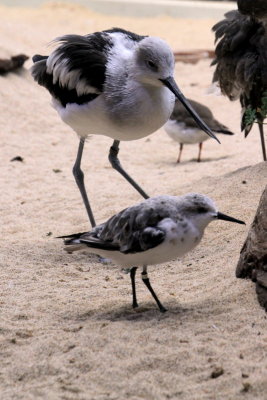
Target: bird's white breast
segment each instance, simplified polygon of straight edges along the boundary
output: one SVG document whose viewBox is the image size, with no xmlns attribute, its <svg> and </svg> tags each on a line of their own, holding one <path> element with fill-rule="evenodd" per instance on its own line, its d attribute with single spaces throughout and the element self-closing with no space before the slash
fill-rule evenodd
<svg viewBox="0 0 267 400">
<path fill-rule="evenodd" d="M 193 249 L 201 240 L 203 233 L 199 230 L 189 221 L 182 227 L 169 218 L 165 218 L 159 225 L 162 229 L 166 231 L 166 236 L 164 241 L 159 245 L 153 248 L 143 252 L 123 254 L 119 252 L 102 250 L 97 249 L 85 248 L 88 252 L 98 254 L 104 257 L 112 259 L 118 266 L 127 267 L 159 264 L 173 260 L 183 256 L 186 253 Z"/>
<path fill-rule="evenodd" d="M 183 122 L 177 122 L 176 120 L 172 120 L 170 119 L 164 126 L 165 129 L 167 133 L 173 140 L 183 144 L 193 144 L 200 143 L 209 139 L 209 136 L 204 132 L 198 128 L 187 127 L 185 123 Z"/>
<path fill-rule="evenodd" d="M 56 100 L 52 98 L 52 104 L 59 114 L 62 120 L 67 124 L 80 136 L 86 138 L 89 134 L 104 135 L 117 140 L 134 140 L 142 138 L 154 132 L 166 123 L 172 112 L 175 98 L 173 94 L 165 87 L 145 87 L 134 81 L 129 91 L 121 91 L 118 102 L 114 97 L 107 96 L 105 92 L 92 101 L 81 105 L 73 104 L 67 104 L 65 108 Z"/>
</svg>

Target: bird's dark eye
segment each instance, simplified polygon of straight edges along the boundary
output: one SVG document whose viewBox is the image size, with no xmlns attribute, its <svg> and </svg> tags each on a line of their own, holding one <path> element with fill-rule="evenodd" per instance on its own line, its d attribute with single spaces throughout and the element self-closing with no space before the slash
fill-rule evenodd
<svg viewBox="0 0 267 400">
<path fill-rule="evenodd" d="M 197 212 L 200 213 L 206 213 L 208 211 L 205 207 L 201 207 L 201 206 L 197 208 Z"/>
<path fill-rule="evenodd" d="M 149 60 L 147 62 L 148 67 L 155 72 L 159 71 L 158 70 L 158 67 L 157 66 L 153 61 Z"/>
</svg>

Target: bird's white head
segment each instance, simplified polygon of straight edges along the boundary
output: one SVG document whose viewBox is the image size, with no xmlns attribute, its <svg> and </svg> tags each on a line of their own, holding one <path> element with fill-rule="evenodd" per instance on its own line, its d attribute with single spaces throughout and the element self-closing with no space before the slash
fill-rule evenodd
<svg viewBox="0 0 267 400">
<path fill-rule="evenodd" d="M 219 212 L 213 200 L 206 196 L 201 194 L 195 193 L 190 193 L 186 195 L 179 198 L 178 208 L 179 212 L 181 210 L 186 217 L 202 232 L 208 224 L 212 221 L 219 219 L 223 220 L 237 223 L 244 224 L 244 222 Z"/>
<path fill-rule="evenodd" d="M 134 67 L 132 70 L 135 76 L 135 79 L 145 85 L 149 85 L 152 87 L 160 87 L 164 86 L 168 88 L 183 105 L 197 122 L 198 126 L 210 136 L 214 138 L 219 142 L 217 138 L 203 120 L 199 116 L 187 100 L 177 85 L 174 79 L 174 69 L 175 61 L 173 52 L 167 43 L 161 39 L 156 37 L 146 37 L 140 41 L 136 47 L 133 58 L 134 62 Z"/>
<path fill-rule="evenodd" d="M 138 80 L 145 84 L 148 84 L 154 86 L 163 86 L 162 80 L 163 80 L 169 77 L 173 77 L 174 71 L 174 64 L 175 64 L 173 52 L 169 46 L 166 42 L 159 38 L 153 37 L 147 37 L 138 43 L 135 52 L 135 64 L 137 68 L 135 70 L 138 75 Z"/>
<path fill-rule="evenodd" d="M 201 194 L 195 193 L 190 193 L 186 195 L 179 198 L 179 205 L 178 209 L 200 230 L 204 230 L 209 223 L 217 218 L 218 211 L 216 206 L 214 202 L 209 198 Z"/>
</svg>

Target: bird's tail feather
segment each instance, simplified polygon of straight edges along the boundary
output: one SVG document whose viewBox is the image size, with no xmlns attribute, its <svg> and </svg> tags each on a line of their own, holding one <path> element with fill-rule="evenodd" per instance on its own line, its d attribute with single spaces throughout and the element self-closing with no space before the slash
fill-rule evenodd
<svg viewBox="0 0 267 400">
<path fill-rule="evenodd" d="M 69 253 L 70 253 L 81 250 L 85 248 L 85 245 L 80 242 L 79 239 L 85 232 L 80 232 L 82 233 L 70 234 L 71 235 L 58 236 L 57 238 L 63 239 L 64 241 L 64 246 L 65 244 L 64 250 Z"/>
<path fill-rule="evenodd" d="M 229 135 L 234 135 L 234 133 L 226 128 L 224 129 L 222 129 L 216 130 L 216 133 L 219 133 Z"/>
<path fill-rule="evenodd" d="M 81 243 L 77 241 L 81 236 L 85 234 L 87 232 L 82 232 L 80 233 L 79 233 L 67 235 L 59 236 L 55 238 L 65 239 L 64 240 L 64 244 L 66 245 L 70 245 L 75 243 L 74 241 L 76 240 L 76 244 Z"/>
</svg>

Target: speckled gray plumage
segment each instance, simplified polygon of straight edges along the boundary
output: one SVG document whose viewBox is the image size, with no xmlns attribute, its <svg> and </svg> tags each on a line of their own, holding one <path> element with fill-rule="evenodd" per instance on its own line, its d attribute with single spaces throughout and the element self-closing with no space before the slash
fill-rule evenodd
<svg viewBox="0 0 267 400">
<path fill-rule="evenodd" d="M 89 247 L 113 251 L 119 251 L 125 254 L 130 253 L 142 252 L 155 247 L 164 241 L 166 232 L 159 226 L 160 222 L 167 218 L 173 221 L 178 225 L 178 229 L 185 234 L 187 233 L 188 222 L 188 218 L 203 212 L 210 208 L 212 209 L 214 206 L 211 200 L 200 194 L 190 194 L 188 195 L 179 197 L 171 196 L 159 196 L 145 200 L 146 201 L 125 209 L 112 217 L 106 222 L 97 226 L 89 232 L 75 235 L 70 235 L 65 241 L 65 245 L 71 245 L 77 243 L 87 243 Z"/>
</svg>

